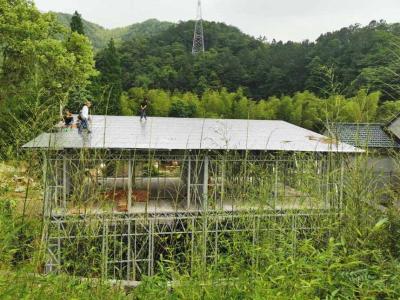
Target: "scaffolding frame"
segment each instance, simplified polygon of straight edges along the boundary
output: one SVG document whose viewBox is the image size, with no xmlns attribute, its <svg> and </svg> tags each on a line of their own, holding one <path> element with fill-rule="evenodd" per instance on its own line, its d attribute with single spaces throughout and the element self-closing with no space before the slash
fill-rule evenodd
<svg viewBox="0 0 400 300">
<path fill-rule="evenodd" d="M 49 152 L 44 164 L 45 191 L 44 196 L 45 239 L 48 256 L 45 272 L 67 272 L 82 276 L 133 281 L 139 281 L 145 276 L 152 276 L 159 271 L 158 263 L 167 257 L 178 262 L 180 269 L 191 273 L 193 266 L 218 261 L 221 245 L 231 234 L 243 233 L 251 237 L 252 243 L 256 245 L 260 234 L 267 233 L 273 240 L 276 229 L 273 224 L 282 224 L 282 229 L 301 235 L 326 227 L 337 219 L 343 206 L 344 156 L 337 165 L 337 154 L 303 154 L 298 157 L 294 154 L 262 153 L 239 153 L 199 151 L 191 151 L 182 153 L 151 151 L 146 152 L 128 151 L 102 151 L 98 153 L 83 151 Z M 128 166 L 126 187 L 128 212 L 108 211 L 86 211 L 78 214 L 68 211 L 69 193 L 68 169 L 72 160 L 85 166 L 102 164 L 106 161 L 119 162 Z M 178 194 L 183 207 L 174 206 L 174 211 L 160 210 L 155 212 L 148 210 L 149 196 L 143 212 L 135 212 L 132 192 L 136 183 L 134 178 L 137 166 L 147 164 L 148 172 L 147 189 L 149 190 L 152 178 L 151 163 L 155 161 L 179 161 L 180 190 Z M 241 207 L 227 200 L 237 197 L 239 203 L 250 202 L 249 195 L 269 200 L 264 204 Z M 79 265 L 88 252 L 88 244 L 94 257 L 89 275 L 87 268 L 81 269 Z M 283 207 L 281 203 L 299 198 L 310 203 L 304 206 Z M 298 192 L 296 188 L 308 180 L 315 191 Z M 312 200 L 321 196 L 324 200 L 323 205 L 313 205 Z M 263 176 L 254 176 L 264 170 Z M 76 253 L 69 253 L 73 247 Z M 189 257 L 182 258 L 183 253 Z"/>
<path fill-rule="evenodd" d="M 102 247 L 98 262 L 102 278 L 132 281 L 139 281 L 145 276 L 153 276 L 159 269 L 156 263 L 160 261 L 160 251 L 164 253 L 168 242 L 163 243 L 164 239 L 168 241 L 181 239 L 182 243 L 186 243 L 185 254 L 189 254 L 182 263 L 181 268 L 190 273 L 194 263 L 201 263 L 205 265 L 217 261 L 220 253 L 219 244 L 222 239 L 226 241 L 231 234 L 242 233 L 246 234 L 252 238 L 253 246 L 257 245 L 258 235 L 266 232 L 272 240 L 278 229 L 268 225 L 280 222 L 288 227 L 284 230 L 289 230 L 293 233 L 306 234 L 316 229 L 327 227 L 337 216 L 339 212 L 316 211 L 260 212 L 240 213 L 236 212 L 226 213 L 175 213 L 138 215 L 122 214 L 81 216 L 77 218 L 52 216 L 48 230 L 58 234 L 50 234 L 48 238 L 48 253 L 50 258 L 46 264 L 46 272 L 68 271 L 62 266 L 67 262 L 68 258 L 62 258 L 64 247 L 73 240 L 88 243 L 97 243 Z M 87 231 L 82 235 L 73 233 L 73 228 L 87 226 L 91 222 L 97 222 L 102 225 L 95 231 Z M 77 264 L 82 264 L 81 255 L 73 256 Z M 180 253 L 174 253 L 166 258 L 178 257 Z M 83 276 L 88 274 L 77 271 L 75 275 Z M 315 220 L 320 220 L 320 227 L 315 227 Z M 93 272 L 91 276 L 100 275 Z M 202 245 L 202 247 L 194 247 L 194 245 Z M 74 247 L 78 243 L 72 243 Z M 308 224 L 313 224 L 313 228 Z"/>
</svg>

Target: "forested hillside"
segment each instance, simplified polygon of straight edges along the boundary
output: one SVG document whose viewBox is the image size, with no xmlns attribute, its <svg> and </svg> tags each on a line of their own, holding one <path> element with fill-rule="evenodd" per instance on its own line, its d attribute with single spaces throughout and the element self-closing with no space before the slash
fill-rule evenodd
<svg viewBox="0 0 400 300">
<path fill-rule="evenodd" d="M 112 38 L 118 41 L 124 40 L 128 40 L 134 37 L 139 36 L 151 36 L 165 30 L 173 24 L 169 22 L 162 22 L 155 19 L 150 19 L 146 21 L 140 23 L 136 23 L 129 26 L 112 29 L 106 29 L 101 26 L 83 19 L 82 20 L 85 33 L 89 39 L 92 43 L 93 47 L 97 50 L 99 50 L 105 47 L 108 41 Z M 56 13 L 57 19 L 61 24 L 69 29 L 72 15 L 63 13 Z"/>
<path fill-rule="evenodd" d="M 290 95 L 298 91 L 310 90 L 323 97 L 335 92 L 351 96 L 363 87 L 371 91 L 381 90 L 385 99 L 398 99 L 400 94 L 387 84 L 393 84 L 393 74 L 400 69 L 393 65 L 393 61 L 399 54 L 398 42 L 400 31 L 400 24 L 372 23 L 365 27 L 354 25 L 335 32 L 322 35 L 316 42 L 288 43 L 260 41 L 244 34 L 237 29 L 220 23 L 208 22 L 204 23 L 206 52 L 203 56 L 192 57 L 190 50 L 194 22 L 184 22 L 171 27 L 157 35 L 146 38 L 137 38 L 124 41 L 118 50 L 121 60 L 124 89 L 137 86 L 174 90 L 203 92 L 207 89 L 218 89 L 225 87 L 231 91 L 241 86 L 249 97 L 256 99 L 266 98 L 273 96 Z"/>
<path fill-rule="evenodd" d="M 400 109 L 400 92 L 398 88 L 400 82 L 399 71 L 400 44 L 399 39 L 399 24 L 387 24 L 381 20 L 364 27 L 356 25 L 323 35 L 315 42 L 293 43 L 271 42 L 256 39 L 243 33 L 237 28 L 220 23 L 208 22 L 204 23 L 206 50 L 205 54 L 194 56 L 190 53 L 194 22 L 182 22 L 154 36 L 129 39 L 117 45 L 112 41 L 96 57 L 96 66 L 100 73 L 86 92 L 94 98 L 97 106 L 92 109 L 98 113 L 119 114 L 137 114 L 139 102 L 145 97 L 149 98 L 151 114 L 162 116 L 234 118 L 281 119 L 315 130 L 321 130 L 327 121 L 367 122 L 384 121 L 393 117 Z M 73 100 L 70 107 L 77 107 L 74 103 L 82 102 Z"/>
<path fill-rule="evenodd" d="M 168 90 L 191 91 L 201 94 L 206 90 L 226 88 L 231 92 L 240 87 L 244 89 L 246 95 L 254 99 L 264 99 L 272 96 L 291 95 L 299 91 L 309 90 L 320 96 L 328 96 L 332 94 L 343 94 L 347 96 L 354 96 L 358 90 L 380 91 L 384 100 L 400 99 L 400 93 L 395 87 L 398 83 L 398 77 L 394 76 L 400 69 L 396 59 L 399 55 L 400 23 L 388 24 L 383 21 L 373 21 L 367 26 L 353 25 L 333 32 L 322 34 L 315 42 L 305 41 L 301 43 L 272 41 L 265 39 L 260 40 L 242 33 L 239 29 L 222 23 L 208 22 L 204 24 L 206 52 L 203 56 L 193 57 L 191 51 L 194 23 L 190 21 L 176 24 L 151 20 L 129 26 L 110 30 L 82 19 L 85 33 L 97 50 L 104 49 L 111 38 L 115 40 L 120 63 L 123 89 L 127 90 L 132 87 L 159 88 Z M 57 13 L 58 20 L 68 28 L 72 15 Z"/>
</svg>

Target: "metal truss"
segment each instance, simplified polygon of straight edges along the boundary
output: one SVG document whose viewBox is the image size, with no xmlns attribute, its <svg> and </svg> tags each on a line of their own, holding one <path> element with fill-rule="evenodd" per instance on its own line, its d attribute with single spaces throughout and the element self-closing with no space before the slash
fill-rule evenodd
<svg viewBox="0 0 400 300">
<path fill-rule="evenodd" d="M 201 2 L 202 1 L 198 0 L 197 9 L 197 14 L 194 33 L 192 50 L 192 54 L 195 55 L 200 53 L 204 53 L 205 50 L 204 39 L 203 23 L 202 14 Z"/>
</svg>

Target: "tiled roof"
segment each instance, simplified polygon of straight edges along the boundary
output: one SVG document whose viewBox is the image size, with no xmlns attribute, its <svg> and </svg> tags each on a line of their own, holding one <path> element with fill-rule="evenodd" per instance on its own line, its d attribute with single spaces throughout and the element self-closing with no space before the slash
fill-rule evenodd
<svg viewBox="0 0 400 300">
<path fill-rule="evenodd" d="M 400 144 L 384 130 L 384 124 L 372 123 L 364 123 L 360 124 L 354 123 L 337 123 L 332 126 L 329 131 L 336 138 L 340 141 L 357 147 L 366 148 L 400 148 Z"/>
</svg>

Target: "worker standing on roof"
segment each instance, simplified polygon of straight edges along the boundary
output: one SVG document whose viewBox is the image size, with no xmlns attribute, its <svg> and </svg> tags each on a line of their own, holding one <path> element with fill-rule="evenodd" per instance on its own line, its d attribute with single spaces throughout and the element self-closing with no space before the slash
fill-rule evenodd
<svg viewBox="0 0 400 300">
<path fill-rule="evenodd" d="M 83 133 L 82 132 L 83 129 L 87 129 L 87 133 L 91 133 L 90 129 L 89 128 L 89 121 L 91 121 L 90 113 L 89 110 L 91 106 L 91 102 L 90 101 L 86 101 L 85 104 L 79 114 L 78 118 L 80 121 L 78 129 L 79 133 Z"/>
<path fill-rule="evenodd" d="M 143 117 L 146 121 L 147 119 L 147 113 L 148 101 L 146 96 L 141 104 L 140 109 L 140 121 L 142 121 Z"/>
</svg>

